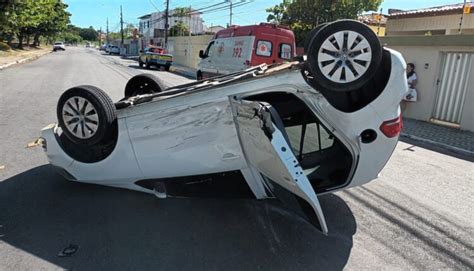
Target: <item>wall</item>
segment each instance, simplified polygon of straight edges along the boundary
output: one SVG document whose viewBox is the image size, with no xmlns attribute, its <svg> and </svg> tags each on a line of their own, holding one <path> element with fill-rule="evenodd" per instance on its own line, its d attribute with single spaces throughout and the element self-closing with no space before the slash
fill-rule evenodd
<svg viewBox="0 0 474 271">
<path fill-rule="evenodd" d="M 418 101 L 415 103 L 409 103 L 404 114 L 407 117 L 427 121 L 431 119 L 437 93 L 437 80 L 439 75 L 441 58 L 442 52 L 474 52 L 474 36 L 423 36 L 419 37 L 407 36 L 401 36 L 397 37 L 384 37 L 380 39 L 383 44 L 402 53 L 407 63 L 411 62 L 415 64 L 418 81 L 417 89 L 418 93 Z M 470 79 L 469 87 L 464 103 L 461 124 L 461 129 L 474 131 L 474 110 L 472 106 L 474 102 L 474 74 L 474 69 L 472 69 Z M 428 64 L 428 68 L 425 68 L 425 64 Z"/>
<path fill-rule="evenodd" d="M 423 34 L 429 31 L 434 31 L 438 30 L 443 31 L 440 33 L 453 34 L 458 34 L 458 32 L 461 14 L 457 14 L 453 15 L 433 16 L 428 17 L 406 18 L 390 18 L 387 20 L 386 29 L 387 36 L 394 35 L 401 35 L 405 32 L 407 34 L 411 33 L 416 34 Z M 463 20 L 463 28 L 466 34 L 474 32 L 474 12 L 469 14 L 465 14 Z"/>
<path fill-rule="evenodd" d="M 174 63 L 180 65 L 192 68 L 197 68 L 197 65 L 200 59 L 199 56 L 199 50 L 205 50 L 207 46 L 209 41 L 213 36 L 211 35 L 202 35 L 200 36 L 196 36 L 170 37 L 168 40 L 168 51 L 173 55 Z"/>
</svg>

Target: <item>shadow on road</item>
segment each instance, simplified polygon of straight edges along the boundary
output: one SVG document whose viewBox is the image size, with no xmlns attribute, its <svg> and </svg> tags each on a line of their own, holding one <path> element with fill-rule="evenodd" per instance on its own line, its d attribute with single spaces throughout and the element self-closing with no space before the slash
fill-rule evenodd
<svg viewBox="0 0 474 271">
<path fill-rule="evenodd" d="M 5 207 L 0 214 L 0 237 L 3 242 L 66 269 L 211 269 L 334 269 L 342 269 L 346 264 L 351 251 L 356 227 L 354 216 L 344 201 L 336 195 L 327 195 L 320 198 L 330 229 L 329 236 L 323 236 L 308 223 L 282 209 L 276 201 L 265 201 L 234 199 L 192 199 L 188 198 L 159 200 L 153 196 L 141 193 L 92 185 L 68 182 L 55 172 L 52 166 L 44 165 L 14 176 L 0 183 L 0 205 Z M 57 253 L 70 244 L 79 245 L 79 250 L 71 257 L 59 258 Z"/>
</svg>

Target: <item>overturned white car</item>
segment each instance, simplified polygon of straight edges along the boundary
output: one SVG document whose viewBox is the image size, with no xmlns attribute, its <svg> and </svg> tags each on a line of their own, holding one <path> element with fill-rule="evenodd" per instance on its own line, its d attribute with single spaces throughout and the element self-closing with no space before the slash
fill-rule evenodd
<svg viewBox="0 0 474 271">
<path fill-rule="evenodd" d="M 373 32 L 366 26 L 355 21 L 341 20 L 324 26 L 311 33 L 306 61 L 302 58 L 283 64 L 257 66 L 244 71 L 165 89 L 159 80 L 149 75 L 139 75 L 129 80 L 125 90 L 125 98 L 114 104 L 104 91 L 91 86 L 80 86 L 69 89 L 59 99 L 57 111 L 59 125 L 53 124 L 42 130 L 43 145 L 50 163 L 59 169 L 70 180 L 123 188 L 152 193 L 162 198 L 179 194 L 176 183 L 186 186 L 202 185 L 217 176 L 221 186 L 226 186 L 227 176 L 240 176 L 257 199 L 276 197 L 287 203 L 326 234 L 328 229 L 316 195 L 364 184 L 375 179 L 390 157 L 396 145 L 401 127 L 399 104 L 407 89 L 404 60 L 399 53 L 382 47 Z"/>
</svg>

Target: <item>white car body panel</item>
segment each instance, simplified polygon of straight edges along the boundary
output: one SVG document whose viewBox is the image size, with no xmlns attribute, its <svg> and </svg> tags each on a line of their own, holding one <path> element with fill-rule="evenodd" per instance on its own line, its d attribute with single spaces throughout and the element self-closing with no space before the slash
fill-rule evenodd
<svg viewBox="0 0 474 271">
<path fill-rule="evenodd" d="M 252 56 L 255 39 L 255 36 L 240 36 L 236 37 L 220 38 L 210 41 L 214 43 L 209 51 L 209 57 L 200 60 L 198 64 L 197 70 L 213 74 L 228 74 L 234 72 L 243 70 L 249 68 L 245 64 L 246 62 L 250 63 Z M 234 52 L 236 46 L 242 49 L 240 52 Z M 235 54 L 238 53 L 238 58 Z"/>
</svg>

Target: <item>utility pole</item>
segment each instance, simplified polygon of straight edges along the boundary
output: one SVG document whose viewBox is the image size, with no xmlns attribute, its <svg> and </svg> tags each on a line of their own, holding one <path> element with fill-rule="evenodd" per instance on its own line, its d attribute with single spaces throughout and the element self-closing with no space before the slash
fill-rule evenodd
<svg viewBox="0 0 474 271">
<path fill-rule="evenodd" d="M 469 3 L 465 0 L 464 0 L 463 9 L 463 10 L 460 21 L 459 28 L 459 34 L 462 34 L 462 30 L 463 24 L 464 14 L 469 13 L 470 13 L 471 6 L 470 5 L 470 0 Z"/>
<path fill-rule="evenodd" d="M 120 7 L 120 16 L 121 32 L 121 48 L 123 48 L 124 40 L 123 24 L 123 19 L 122 8 L 122 4 Z"/>
<path fill-rule="evenodd" d="M 230 22 L 229 27 L 232 26 L 232 15 L 233 15 L 232 11 L 233 5 L 232 0 L 229 0 L 230 4 Z"/>
<path fill-rule="evenodd" d="M 164 46 L 167 51 L 168 48 L 168 34 L 169 22 L 168 24 L 169 16 L 169 0 L 166 0 L 165 20 L 165 46 Z"/>
<path fill-rule="evenodd" d="M 189 27 L 188 31 L 189 33 L 189 37 L 191 37 L 192 20 L 192 7 L 190 4 L 189 9 Z"/>
<path fill-rule="evenodd" d="M 378 23 L 377 34 L 379 37 L 380 33 L 381 23 L 383 14 L 383 10 L 381 7 L 378 20 L 379 21 Z"/>
<path fill-rule="evenodd" d="M 102 43 L 101 45 L 102 39 L 102 27 L 100 27 L 99 34 L 99 50 L 102 46 L 101 47 Z"/>
<path fill-rule="evenodd" d="M 108 19 L 107 17 L 106 26 L 106 41 L 108 45 L 109 43 L 109 26 Z"/>
</svg>

